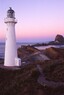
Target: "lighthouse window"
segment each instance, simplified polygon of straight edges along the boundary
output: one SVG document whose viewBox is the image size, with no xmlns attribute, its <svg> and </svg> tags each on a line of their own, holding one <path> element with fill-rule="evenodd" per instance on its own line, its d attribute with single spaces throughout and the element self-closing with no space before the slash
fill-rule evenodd
<svg viewBox="0 0 64 95">
<path fill-rule="evenodd" d="M 8 12 L 7 17 L 14 18 L 14 13 L 9 13 Z"/>
</svg>

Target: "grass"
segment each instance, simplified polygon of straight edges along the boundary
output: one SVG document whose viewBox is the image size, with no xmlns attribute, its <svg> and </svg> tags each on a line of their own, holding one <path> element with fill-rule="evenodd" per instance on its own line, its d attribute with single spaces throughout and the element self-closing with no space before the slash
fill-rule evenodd
<svg viewBox="0 0 64 95">
<path fill-rule="evenodd" d="M 63 63 L 61 63 L 61 59 L 58 64 L 57 61 L 53 60 L 54 61 L 50 60 L 52 61 L 40 61 L 26 65 L 26 66 L 18 70 L 13 70 L 1 69 L 0 67 L 0 95 L 60 95 L 55 93 L 63 93 L 63 90 L 64 88 L 61 87 L 60 89 L 58 87 L 57 89 L 56 89 L 44 87 L 42 85 L 38 84 L 37 80 L 40 74 L 37 69 L 36 66 L 38 64 L 40 65 L 46 74 L 45 74 L 47 78 L 50 78 L 51 75 L 54 71 L 55 73 L 55 70 L 50 68 L 56 68 L 58 71 L 58 68 L 63 67 L 60 65 L 63 65 Z M 58 91 L 58 89 L 59 89 L 59 92 Z M 51 69 L 51 73 L 50 72 Z M 52 78 L 51 76 L 51 80 Z"/>
</svg>

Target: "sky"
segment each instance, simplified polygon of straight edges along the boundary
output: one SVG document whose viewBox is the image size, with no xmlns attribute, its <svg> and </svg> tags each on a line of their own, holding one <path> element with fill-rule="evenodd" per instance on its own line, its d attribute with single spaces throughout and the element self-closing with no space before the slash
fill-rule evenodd
<svg viewBox="0 0 64 95">
<path fill-rule="evenodd" d="M 3 41 L 5 41 L 6 35 L 6 24 L 4 22 L 4 18 L 5 20 L 7 13 L 7 9 L 8 11 L 9 7 L 13 7 L 12 8 L 15 12 L 15 16 L 17 20 L 17 24 L 15 25 L 16 35 L 16 40 L 20 42 L 44 42 L 54 40 L 56 35 L 59 34 L 63 35 L 64 37 L 64 0 L 0 0 L 0 42 Z"/>
</svg>

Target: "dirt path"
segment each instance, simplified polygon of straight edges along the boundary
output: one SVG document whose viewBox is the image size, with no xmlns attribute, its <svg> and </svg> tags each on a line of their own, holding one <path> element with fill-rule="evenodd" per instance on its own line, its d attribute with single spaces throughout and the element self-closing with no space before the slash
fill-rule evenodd
<svg viewBox="0 0 64 95">
<path fill-rule="evenodd" d="M 39 77 L 37 81 L 38 81 L 38 83 L 44 86 L 55 88 L 59 87 L 64 86 L 64 82 L 58 82 L 50 81 L 46 80 L 46 79 L 42 70 L 40 66 L 41 65 L 37 65 L 37 69 L 38 69 L 41 75 Z"/>
</svg>

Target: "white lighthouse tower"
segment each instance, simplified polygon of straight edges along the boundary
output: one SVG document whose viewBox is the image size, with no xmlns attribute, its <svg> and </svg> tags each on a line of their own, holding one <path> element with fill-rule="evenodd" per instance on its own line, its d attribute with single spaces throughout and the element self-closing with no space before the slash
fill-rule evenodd
<svg viewBox="0 0 64 95">
<path fill-rule="evenodd" d="M 17 59 L 17 49 L 16 42 L 15 29 L 15 25 L 17 22 L 15 18 L 15 14 L 14 10 L 12 10 L 11 6 L 10 8 L 7 12 L 7 16 L 4 21 L 7 25 L 7 29 L 6 38 L 5 51 L 5 57 L 4 62 L 4 66 L 16 66 L 20 64 L 16 64 L 18 58 L 19 59 L 18 57 Z M 16 62 L 15 60 L 16 58 Z"/>
</svg>

